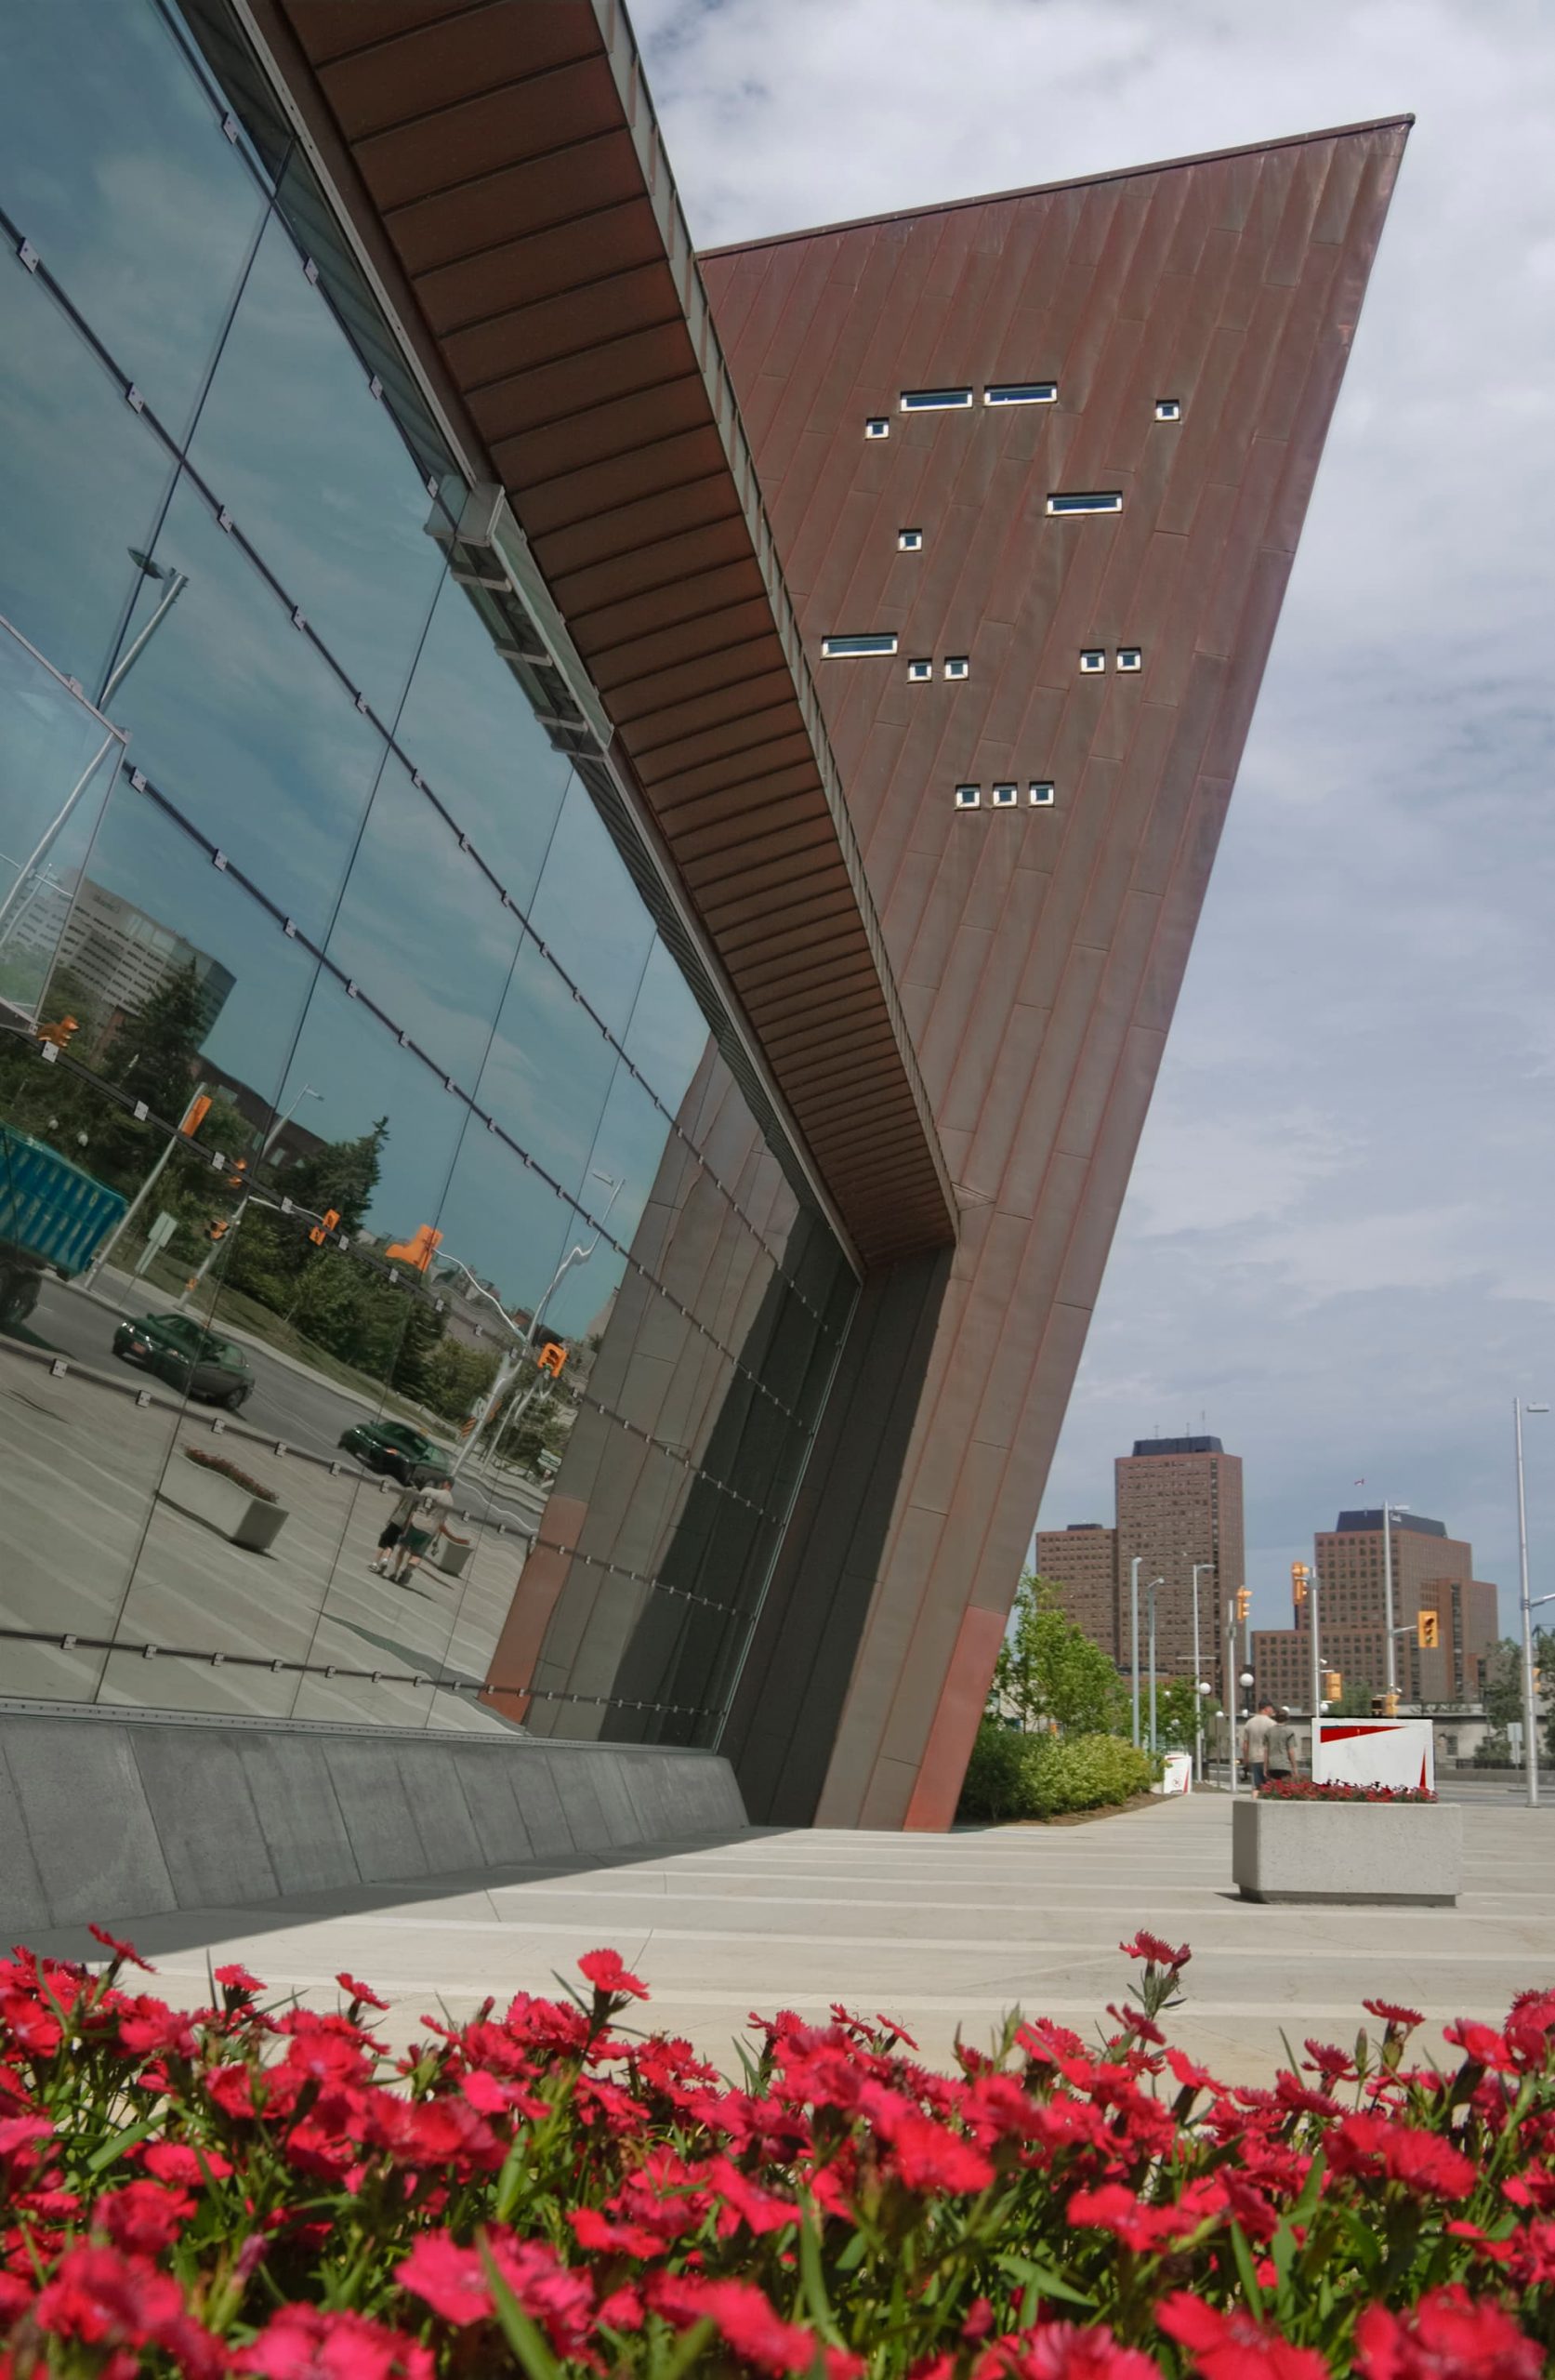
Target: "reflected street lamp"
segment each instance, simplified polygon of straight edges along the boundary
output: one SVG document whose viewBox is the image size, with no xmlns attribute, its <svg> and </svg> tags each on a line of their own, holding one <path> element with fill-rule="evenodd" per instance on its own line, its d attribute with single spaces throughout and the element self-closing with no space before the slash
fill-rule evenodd
<svg viewBox="0 0 1555 2380">
<path fill-rule="evenodd" d="M 288 1107 L 278 1119 L 266 1136 L 260 1149 L 258 1162 L 264 1164 L 303 1100 L 310 1097 L 321 1101 L 324 1095 L 311 1085 L 304 1083 Z"/>
</svg>

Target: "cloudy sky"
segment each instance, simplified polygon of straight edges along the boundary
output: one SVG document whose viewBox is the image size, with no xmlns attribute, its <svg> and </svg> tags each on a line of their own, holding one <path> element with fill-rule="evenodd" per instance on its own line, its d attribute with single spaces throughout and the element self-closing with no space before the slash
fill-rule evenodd
<svg viewBox="0 0 1555 2380">
<path fill-rule="evenodd" d="M 1510 1417 L 1512 1394 L 1555 1398 L 1555 13 L 1529 0 L 637 0 L 632 8 L 694 237 L 702 245 L 1414 110 L 1413 133 L 1076 1392 L 1042 1510 L 1045 1524 L 1109 1516 L 1111 1459 L 1137 1435 L 1206 1425 L 1246 1460 L 1248 1573 L 1258 1620 L 1284 1623 L 1290 1564 L 1364 1479 L 1469 1538 L 1512 1625 L 1516 1566 Z M 1528 1423 L 1534 1593 L 1555 1591 L 1555 1416 Z"/>
</svg>

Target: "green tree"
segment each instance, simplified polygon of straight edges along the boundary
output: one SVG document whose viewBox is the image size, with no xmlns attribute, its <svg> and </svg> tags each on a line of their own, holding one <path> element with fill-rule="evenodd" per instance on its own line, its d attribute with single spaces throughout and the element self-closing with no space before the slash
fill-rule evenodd
<svg viewBox="0 0 1555 2380">
<path fill-rule="evenodd" d="M 1195 1740 L 1195 1707 L 1200 1699 L 1190 1678 L 1176 1678 L 1156 1683 L 1157 1743 L 1162 1749 L 1192 1749 Z M 1149 1726 L 1148 1682 L 1141 1681 L 1141 1734 L 1148 1742 Z M 1204 1699 L 1213 1706 L 1212 1697 Z"/>
<path fill-rule="evenodd" d="M 1341 1716 L 1369 1716 L 1376 1689 L 1365 1679 L 1351 1679 L 1345 1682 L 1341 1696 L 1331 1715 Z"/>
<path fill-rule="evenodd" d="M 1119 1732 L 1125 1705 L 1124 1688 L 1112 1660 L 1062 1611 L 1059 1587 L 1029 1572 L 1021 1581 L 1011 1622 L 996 1660 L 990 1703 L 991 1716 L 1012 1712 L 1024 1728 L 1051 1724 L 1073 1735 Z"/>
<path fill-rule="evenodd" d="M 314 1213 L 337 1212 L 340 1231 L 352 1235 L 361 1229 L 381 1175 L 383 1152 L 389 1131 L 389 1118 L 381 1116 L 368 1132 L 351 1140 L 328 1144 L 294 1162 L 284 1172 L 284 1190 L 294 1202 Z"/>
<path fill-rule="evenodd" d="M 207 1028 L 208 998 L 193 961 L 165 978 L 138 1010 L 125 1017 L 106 1049 L 100 1068 L 104 1079 L 134 1099 L 143 1102 L 164 1120 L 176 1123 L 183 1115 L 192 1090 L 199 1048 Z"/>
</svg>

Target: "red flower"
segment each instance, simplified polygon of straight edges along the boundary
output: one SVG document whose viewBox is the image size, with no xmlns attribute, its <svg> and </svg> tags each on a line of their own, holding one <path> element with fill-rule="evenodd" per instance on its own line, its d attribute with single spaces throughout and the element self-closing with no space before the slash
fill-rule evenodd
<svg viewBox="0 0 1555 2380">
<path fill-rule="evenodd" d="M 1380 2114 L 1352 2113 L 1333 2127 L 1325 2141 L 1331 2169 L 1336 2173 L 1381 2173 L 1413 2189 L 1448 2198 L 1463 2198 L 1472 2191 L 1480 2176 L 1472 2161 L 1441 2135 L 1406 2126 Z"/>
<path fill-rule="evenodd" d="M 1417 2028 L 1425 2021 L 1422 2014 L 1403 2006 L 1377 1999 L 1367 1999 L 1362 2003 L 1366 2012 L 1382 2020 L 1390 2028 L 1397 2027 L 1408 2030 Z"/>
<path fill-rule="evenodd" d="M 911 2113 L 895 2123 L 890 2136 L 897 2175 L 908 2188 L 919 2191 L 968 2192 L 986 2188 L 994 2180 L 994 2167 L 984 2153 L 971 2140 L 926 2116 Z"/>
<path fill-rule="evenodd" d="M 592 2207 L 569 2209 L 566 2218 L 581 2246 L 595 2253 L 618 2252 L 643 2257 L 656 2255 L 661 2244 L 658 2234 L 643 2226 L 613 2217 Z"/>
<path fill-rule="evenodd" d="M 647 1989 L 637 1977 L 625 1967 L 618 1952 L 608 1948 L 586 1952 L 577 1963 L 581 1973 L 600 1993 L 623 1993 L 645 2001 L 649 1996 Z"/>
<path fill-rule="evenodd" d="M 489 2282 L 478 2251 L 457 2245 L 446 2233 L 421 2234 L 395 2272 L 398 2285 L 422 2298 L 443 2320 L 461 2327 L 490 2318 L 494 2307 Z"/>
<path fill-rule="evenodd" d="M 1156 2308 L 1157 2322 L 1166 2334 L 1189 2350 L 1195 2370 L 1206 2380 L 1330 2380 L 1327 2358 L 1316 2350 L 1294 2347 L 1265 2329 L 1245 2310 L 1219 2311 L 1183 2291 L 1166 2298 Z"/>
<path fill-rule="evenodd" d="M 247 1998 L 254 1997 L 265 1989 L 263 1983 L 240 1964 L 232 1963 L 215 1969 L 215 1981 L 226 1992 Z"/>
<path fill-rule="evenodd" d="M 122 2250 L 154 2256 L 169 2246 L 189 2215 L 194 2212 L 194 2201 L 185 2192 L 165 2188 L 154 2180 L 136 2180 L 99 2198 L 94 2210 L 94 2223 Z"/>
<path fill-rule="evenodd" d="M 234 2367 L 265 2374 L 268 2380 L 431 2380 L 433 2363 L 430 2352 L 417 2342 L 348 2310 L 326 2311 L 310 2305 L 283 2305 L 256 2339 L 233 2358 Z"/>
<path fill-rule="evenodd" d="M 524 2310 L 542 2326 L 555 2349 L 564 2356 L 576 2354 L 587 2342 L 594 2321 L 593 2292 L 586 2277 L 561 2266 L 548 2248 L 535 2241 L 516 2241 L 495 2232 L 486 2241 L 493 2264 Z M 494 2301 L 480 2250 L 459 2246 L 444 2233 L 421 2235 L 397 2270 L 398 2284 L 422 2298 L 445 2320 L 462 2327 L 494 2316 Z"/>
<path fill-rule="evenodd" d="M 212 2068 L 204 2076 L 204 2088 L 217 2107 L 230 2118 L 252 2118 L 256 2112 L 252 2078 L 249 2069 L 243 2065 L 231 2064 Z"/>
<path fill-rule="evenodd" d="M 156 1998 L 142 1995 L 125 2003 L 118 2029 L 120 2046 L 135 2056 L 157 2057 L 171 2056 L 187 2058 L 194 2054 L 195 2039 L 191 2019 L 185 2012 L 174 2010 Z"/>
<path fill-rule="evenodd" d="M 336 1977 L 336 1983 L 346 1992 L 353 2006 L 367 2005 L 382 2011 L 388 2011 L 390 2003 L 376 1994 L 369 1987 L 351 1977 L 349 1972 L 342 1970 Z"/>
<path fill-rule="evenodd" d="M 153 1971 L 149 1962 L 142 1958 L 132 1945 L 117 1938 L 96 1924 L 89 1924 L 87 1930 L 95 1940 L 112 1950 L 116 1963 L 129 1963 L 149 1973 Z"/>
<path fill-rule="evenodd" d="M 1121 2183 L 1107 2183 L 1095 2189 L 1076 2192 L 1068 2202 L 1067 2218 L 1072 2227 L 1105 2229 L 1136 2253 L 1149 2253 L 1166 2241 L 1195 2230 L 1216 2205 L 1203 2206 L 1191 2202 L 1155 2206 L 1144 2203 Z M 1223 2192 L 1218 2189 L 1214 2193 L 1215 2203 L 1223 2202 Z"/>
<path fill-rule="evenodd" d="M 1160 2366 L 1142 2351 L 1118 2345 L 1107 2324 L 1081 2327 L 1057 2320 L 1026 2334 L 996 2342 L 974 2366 L 974 2380 L 1160 2380 Z"/>
<path fill-rule="evenodd" d="M 1179 1950 L 1174 1949 L 1161 1938 L 1140 1928 L 1131 1942 L 1120 1943 L 1119 1949 L 1129 1957 L 1177 1969 L 1187 1964 L 1192 1957 L 1191 1947 L 1186 1945 Z"/>
<path fill-rule="evenodd" d="M 752 2284 L 732 2279 L 708 2282 L 688 2276 L 661 2275 L 651 2289 L 653 2307 L 683 2328 L 709 2318 L 728 2346 L 760 2371 L 775 2375 L 807 2372 L 816 2354 L 817 2342 L 810 2330 L 786 2322 L 778 2315 L 762 2291 Z"/>
<path fill-rule="evenodd" d="M 186 2143 L 163 2141 L 147 2145 L 140 2152 L 140 2161 L 148 2173 L 160 2182 L 191 2189 L 203 2186 L 207 2179 L 218 2180 L 230 2176 L 234 2169 L 229 2161 L 215 2149 L 204 2146 L 198 2150 Z"/>
<path fill-rule="evenodd" d="M 1460 2286 L 1439 2290 L 1422 2299 L 1411 2314 L 1399 2315 L 1378 2304 L 1366 2307 L 1356 2324 L 1356 2371 L 1362 2380 L 1539 2380 L 1546 2367 L 1542 2348 L 1522 2332 L 1509 2311 L 1489 2301 L 1472 2301 Z"/>
<path fill-rule="evenodd" d="M 112 2247 L 79 2246 L 68 2250 L 36 2300 L 33 2316 L 41 2330 L 90 2346 L 118 2348 L 141 2347 L 182 2312 L 182 2295 L 177 2283 L 141 2257 L 124 2255 Z"/>
</svg>

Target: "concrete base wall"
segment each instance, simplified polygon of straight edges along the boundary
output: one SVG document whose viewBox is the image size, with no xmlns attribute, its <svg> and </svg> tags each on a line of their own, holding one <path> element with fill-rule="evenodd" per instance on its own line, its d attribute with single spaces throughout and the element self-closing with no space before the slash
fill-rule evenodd
<svg viewBox="0 0 1555 2380">
<path fill-rule="evenodd" d="M 1463 1811 L 1456 1805 L 1438 1804 L 1358 1804 L 1269 1801 L 1238 1799 L 1232 1811 L 1232 1880 L 1244 1897 L 1264 1902 L 1390 1905 L 1453 1905 L 1460 1884 Z"/>
<path fill-rule="evenodd" d="M 258 1901 L 287 1895 L 629 1851 L 639 1845 L 741 1832 L 747 1822 L 729 1762 L 712 1753 L 652 1747 L 571 1745 L 532 1739 L 221 1720 L 216 1724 L 159 1713 L 50 1713 L 0 1708 L 0 1940 L 9 1944 L 31 1927 Z"/>
</svg>

